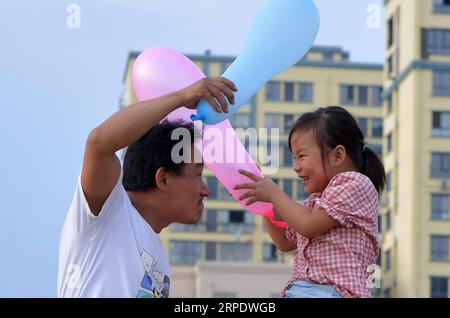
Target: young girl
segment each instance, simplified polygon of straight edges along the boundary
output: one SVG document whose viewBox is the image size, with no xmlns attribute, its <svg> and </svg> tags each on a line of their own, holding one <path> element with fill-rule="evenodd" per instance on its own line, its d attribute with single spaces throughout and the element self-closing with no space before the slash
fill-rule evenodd
<svg viewBox="0 0 450 318">
<path fill-rule="evenodd" d="M 319 108 L 314 112 L 303 114 L 296 122 L 289 135 L 289 147 L 295 158 L 294 170 L 302 181 L 305 191 L 311 195 L 300 205 L 277 187 L 271 179 L 266 177 L 262 178 L 246 171 L 239 171 L 255 182 L 236 185 L 234 189 L 251 189 L 238 200 L 248 199 L 247 206 L 258 201 L 273 203 L 274 214 L 288 224 L 286 231 L 278 228 L 265 218 L 268 231 L 273 241 L 282 252 L 297 249 L 292 277 L 282 292 L 283 297 L 291 298 L 298 297 L 372 297 L 368 284 L 371 267 L 375 263 L 378 252 L 377 229 L 378 195 L 382 192 L 386 178 L 384 168 L 378 156 L 364 144 L 364 137 L 355 119 L 342 107 Z"/>
</svg>

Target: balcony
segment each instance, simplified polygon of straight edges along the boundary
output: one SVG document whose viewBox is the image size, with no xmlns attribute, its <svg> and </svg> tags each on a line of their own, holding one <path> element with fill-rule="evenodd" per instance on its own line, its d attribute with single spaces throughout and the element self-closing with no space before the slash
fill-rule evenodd
<svg viewBox="0 0 450 318">
<path fill-rule="evenodd" d="M 255 225 L 254 223 L 237 223 L 233 222 L 221 223 L 209 224 L 203 222 L 195 224 L 182 224 L 174 223 L 169 226 L 169 229 L 173 232 L 187 232 L 210 233 L 224 233 L 237 234 L 235 233 L 244 234 L 249 234 L 253 232 Z"/>
</svg>

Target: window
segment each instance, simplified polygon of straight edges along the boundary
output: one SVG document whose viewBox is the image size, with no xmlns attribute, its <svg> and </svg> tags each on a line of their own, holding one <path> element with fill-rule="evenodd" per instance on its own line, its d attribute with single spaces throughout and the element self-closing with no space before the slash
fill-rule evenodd
<svg viewBox="0 0 450 318">
<path fill-rule="evenodd" d="M 450 153 L 445 153 L 433 152 L 432 154 L 431 167 L 431 178 L 438 178 L 436 179 L 443 178 L 450 178 Z"/>
<path fill-rule="evenodd" d="M 289 179 L 285 179 L 284 181 L 283 179 L 283 191 L 288 194 L 288 196 L 292 198 L 293 196 L 293 180 Z"/>
<path fill-rule="evenodd" d="M 422 53 L 424 57 L 426 57 L 431 54 L 442 55 L 450 55 L 450 29 L 422 29 Z"/>
<path fill-rule="evenodd" d="M 385 262 L 385 271 L 390 271 L 391 269 L 392 264 L 391 263 L 392 259 L 391 261 L 391 251 L 390 249 L 385 252 L 385 258 L 384 256 Z"/>
<path fill-rule="evenodd" d="M 388 76 L 393 76 L 393 56 L 389 56 L 391 57 L 388 57 L 387 61 L 386 65 L 387 63 L 387 68 Z"/>
<path fill-rule="evenodd" d="M 433 221 L 434 220 L 445 220 L 449 219 L 449 198 L 450 196 L 447 194 L 431 194 L 431 207 L 432 213 L 431 213 Z"/>
<path fill-rule="evenodd" d="M 271 101 L 279 101 L 280 99 L 280 84 L 279 82 L 275 82 L 271 81 L 266 84 L 266 100 Z"/>
<path fill-rule="evenodd" d="M 383 230 L 382 227 L 382 215 L 378 214 L 378 233 L 381 234 Z"/>
<path fill-rule="evenodd" d="M 217 230 L 217 210 L 213 209 L 207 209 L 206 213 L 207 217 L 206 222 L 206 231 L 209 232 L 216 232 Z"/>
<path fill-rule="evenodd" d="M 381 249 L 379 247 L 378 254 L 376 261 L 376 264 L 381 267 L 382 261 L 381 257 L 382 257 Z"/>
<path fill-rule="evenodd" d="M 283 149 L 283 166 L 286 167 L 292 167 L 293 165 L 293 157 L 291 151 L 290 153 L 289 146 L 287 145 L 283 145 L 281 146 Z"/>
<path fill-rule="evenodd" d="M 432 135 L 438 137 L 442 137 L 442 136 L 446 137 L 450 136 L 450 112 L 446 112 L 434 111 L 432 115 Z"/>
<path fill-rule="evenodd" d="M 386 188 L 387 192 L 390 192 L 392 189 L 392 172 L 390 171 L 386 173 Z"/>
<path fill-rule="evenodd" d="M 367 138 L 368 124 L 368 119 L 366 118 L 358 118 L 358 123 L 361 130 L 365 138 L 366 136 Z"/>
<path fill-rule="evenodd" d="M 267 166 L 269 165 L 278 167 L 280 166 L 281 156 L 279 144 L 279 140 L 266 139 L 260 138 L 258 144 L 260 148 L 259 147 L 260 162 Z"/>
<path fill-rule="evenodd" d="M 431 298 L 448 298 L 448 278 L 446 277 L 431 277 L 431 283 L 430 281 L 431 289 Z"/>
<path fill-rule="evenodd" d="M 250 213 L 246 213 L 241 210 L 218 210 L 218 216 L 217 231 L 221 233 L 251 233 L 253 229 L 254 219 L 254 215 Z"/>
<path fill-rule="evenodd" d="M 229 214 L 229 222 L 232 223 L 243 223 L 244 221 L 244 211 L 230 211 Z"/>
<path fill-rule="evenodd" d="M 194 265 L 201 257 L 201 250 L 202 246 L 200 241 L 183 241 L 171 240 L 169 243 L 169 250 L 170 262 L 173 264 L 189 264 Z"/>
<path fill-rule="evenodd" d="M 231 125 L 232 123 L 233 128 L 241 128 L 246 129 L 250 127 L 250 118 L 249 114 L 242 114 L 239 113 L 235 114 L 229 118 Z"/>
<path fill-rule="evenodd" d="M 294 116 L 290 114 L 286 115 L 284 115 L 284 133 L 289 134 L 290 130 L 294 124 Z"/>
<path fill-rule="evenodd" d="M 279 128 L 280 126 L 280 114 L 266 113 L 265 116 L 265 125 L 267 129 L 274 128 Z"/>
<path fill-rule="evenodd" d="M 229 201 L 234 200 L 226 188 L 220 183 L 218 183 L 217 188 L 218 188 L 217 193 L 217 199 L 222 200 Z"/>
<path fill-rule="evenodd" d="M 390 153 L 392 150 L 392 132 L 388 134 L 387 137 L 387 153 Z"/>
<path fill-rule="evenodd" d="M 252 243 L 245 243 L 225 242 L 221 242 L 220 245 L 220 260 L 223 261 L 247 261 L 247 262 L 252 260 Z"/>
<path fill-rule="evenodd" d="M 193 224 L 189 224 L 171 223 L 169 226 L 170 231 L 173 232 L 205 232 L 206 228 L 206 226 L 205 222 L 201 221 L 200 222 Z"/>
<path fill-rule="evenodd" d="M 206 260 L 216 260 L 216 242 L 206 242 Z"/>
<path fill-rule="evenodd" d="M 284 100 L 287 102 L 293 102 L 294 100 L 294 83 L 290 82 L 286 82 L 284 86 L 285 87 L 285 91 Z"/>
<path fill-rule="evenodd" d="M 436 96 L 442 96 L 446 97 L 450 96 L 450 71 L 433 71 L 433 95 Z"/>
<path fill-rule="evenodd" d="M 227 63 L 223 62 L 221 62 L 220 65 L 220 73 L 221 75 L 225 72 L 228 67 Z"/>
<path fill-rule="evenodd" d="M 368 144 L 367 146 L 376 153 L 379 157 L 380 158 L 382 158 L 383 154 L 382 148 L 383 148 L 381 144 Z"/>
<path fill-rule="evenodd" d="M 383 87 L 379 86 L 374 86 L 372 87 L 371 88 L 372 102 L 370 103 L 374 106 L 382 106 L 382 101 Z"/>
<path fill-rule="evenodd" d="M 388 43 L 387 44 L 387 48 L 389 48 L 393 45 L 394 41 L 394 17 L 391 17 L 388 21 L 387 29 L 388 33 L 387 39 Z"/>
<path fill-rule="evenodd" d="M 359 89 L 359 105 L 364 106 L 368 104 L 368 87 L 366 86 L 360 86 Z"/>
<path fill-rule="evenodd" d="M 217 185 L 218 181 L 216 177 L 214 176 L 210 176 L 206 177 L 207 181 L 207 185 L 211 193 L 210 192 L 209 198 L 214 199 L 218 198 L 217 197 Z"/>
<path fill-rule="evenodd" d="M 340 98 L 341 102 L 339 102 L 343 105 L 354 105 L 354 86 L 350 85 L 341 85 L 340 88 Z"/>
<path fill-rule="evenodd" d="M 297 182 L 297 199 L 298 201 L 302 201 L 306 199 L 307 199 L 308 196 L 304 189 L 303 183 L 299 180 Z"/>
<path fill-rule="evenodd" d="M 271 243 L 264 243 L 263 248 L 263 261 L 266 262 L 272 262 L 277 260 L 277 249 L 275 245 Z"/>
<path fill-rule="evenodd" d="M 392 95 L 388 97 L 387 102 L 387 109 L 388 115 L 392 112 L 393 108 L 393 104 Z"/>
<path fill-rule="evenodd" d="M 372 137 L 377 138 L 381 138 L 383 133 L 383 120 L 379 118 L 374 118 L 376 119 L 372 119 Z"/>
<path fill-rule="evenodd" d="M 448 236 L 438 235 L 432 235 L 431 238 L 431 260 L 434 261 L 448 261 L 449 259 L 449 238 Z"/>
<path fill-rule="evenodd" d="M 304 103 L 312 103 L 313 101 L 313 84 L 311 83 L 299 83 L 299 102 Z"/>
<path fill-rule="evenodd" d="M 439 13 L 450 13 L 450 0 L 434 0 L 434 12 Z"/>
<path fill-rule="evenodd" d="M 334 56 L 333 52 L 324 52 L 323 55 L 323 61 L 330 62 L 334 61 L 333 60 L 333 56 Z"/>
<path fill-rule="evenodd" d="M 388 210 L 385 215 L 384 217 L 385 221 L 385 226 L 384 224 L 385 231 L 389 231 L 391 228 L 391 214 L 390 210 Z"/>
</svg>

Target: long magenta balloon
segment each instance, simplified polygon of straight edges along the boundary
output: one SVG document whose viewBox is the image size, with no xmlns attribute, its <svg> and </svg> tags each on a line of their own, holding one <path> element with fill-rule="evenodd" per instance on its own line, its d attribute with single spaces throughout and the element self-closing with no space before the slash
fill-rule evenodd
<svg viewBox="0 0 450 318">
<path fill-rule="evenodd" d="M 132 81 L 136 96 L 139 101 L 155 98 L 184 88 L 205 77 L 201 70 L 192 62 L 182 54 L 167 48 L 156 47 L 144 50 L 135 60 L 132 70 Z M 246 190 L 234 190 L 233 186 L 240 183 L 249 182 L 248 178 L 238 173 L 239 169 L 244 169 L 262 177 L 261 172 L 236 135 L 230 122 L 226 120 L 214 125 L 204 125 L 201 151 L 205 165 L 218 179 L 233 197 L 236 201 Z M 272 204 L 260 202 L 255 203 L 250 206 L 245 206 L 245 200 L 238 203 L 252 213 L 266 216 L 273 220 L 273 208 Z M 168 120 L 182 119 L 189 122 L 190 116 L 196 112 L 187 108 L 182 107 L 167 115 Z M 225 139 L 218 143 L 216 139 L 205 140 L 209 129 L 213 136 L 221 136 Z M 287 226 L 285 222 L 271 221 L 276 225 L 283 228 Z M 228 160 L 224 160 L 218 154 L 222 154 Z M 225 154 L 233 152 L 231 158 Z M 214 148 L 212 152 L 205 150 Z M 221 132 L 218 135 L 212 132 Z"/>
</svg>

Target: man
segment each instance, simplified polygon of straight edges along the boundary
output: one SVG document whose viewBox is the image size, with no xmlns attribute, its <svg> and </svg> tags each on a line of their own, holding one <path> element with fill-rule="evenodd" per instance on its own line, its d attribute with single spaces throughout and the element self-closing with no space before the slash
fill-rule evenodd
<svg viewBox="0 0 450 318">
<path fill-rule="evenodd" d="M 234 105 L 235 84 L 224 78 L 205 78 L 182 90 L 154 99 L 134 104 L 116 113 L 90 133 L 86 143 L 83 165 L 77 188 L 62 231 L 60 246 L 58 288 L 58 297 L 168 297 L 170 290 L 170 275 L 168 258 L 159 238 L 160 231 L 173 222 L 189 224 L 198 222 L 203 209 L 203 198 L 209 195 L 209 190 L 201 178 L 203 165 L 194 162 L 177 164 L 171 157 L 172 148 L 179 142 L 171 139 L 172 130 L 185 127 L 194 136 L 193 123 L 177 122 L 171 123 L 166 121 L 157 124 L 172 111 L 182 106 L 195 109 L 202 98 L 206 99 L 217 112 L 228 112 L 225 96 Z M 128 145 L 123 170 L 115 153 Z"/>
</svg>

